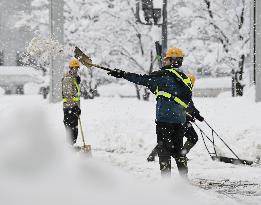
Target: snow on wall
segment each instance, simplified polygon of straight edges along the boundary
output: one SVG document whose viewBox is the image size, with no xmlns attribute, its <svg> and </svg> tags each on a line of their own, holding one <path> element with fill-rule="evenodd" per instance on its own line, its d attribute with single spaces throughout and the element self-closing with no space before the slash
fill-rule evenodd
<svg viewBox="0 0 261 205">
<path fill-rule="evenodd" d="M 0 84 L 2 85 L 17 84 L 21 83 L 22 84 L 29 82 L 42 83 L 43 81 L 42 75 L 41 71 L 37 71 L 37 70 L 31 67 L 19 66 L 0 66 Z"/>
<path fill-rule="evenodd" d="M 231 88 L 232 84 L 232 78 L 230 77 L 223 77 L 215 78 L 211 77 L 213 78 L 200 78 L 196 80 L 194 88 L 196 89 L 199 88 Z"/>
<path fill-rule="evenodd" d="M 40 76 L 41 74 L 41 72 L 31 67 L 23 66 L 0 66 L 0 75 L 23 75 L 36 76 Z"/>
</svg>

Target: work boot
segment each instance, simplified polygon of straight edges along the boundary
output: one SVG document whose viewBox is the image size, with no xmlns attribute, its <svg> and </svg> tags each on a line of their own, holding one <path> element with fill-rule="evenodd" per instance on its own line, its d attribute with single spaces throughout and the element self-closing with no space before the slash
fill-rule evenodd
<svg viewBox="0 0 261 205">
<path fill-rule="evenodd" d="M 184 145 L 181 151 L 182 156 L 183 155 L 185 155 L 191 150 L 192 146 L 193 148 L 195 144 L 187 140 Z"/>
<path fill-rule="evenodd" d="M 149 162 L 155 161 L 155 156 L 151 155 L 149 155 L 147 159 L 148 163 Z"/>
<path fill-rule="evenodd" d="M 148 157 L 147 160 L 148 162 L 155 161 L 155 157 L 158 153 L 158 144 L 152 151 Z"/>
<path fill-rule="evenodd" d="M 161 174 L 162 177 L 167 178 L 171 177 L 171 161 L 170 157 L 169 159 L 162 158 L 164 159 L 160 158 L 159 157 L 159 162 L 160 166 Z"/>
<path fill-rule="evenodd" d="M 188 160 L 186 156 L 180 156 L 175 158 L 179 173 L 182 178 L 187 178 L 188 171 L 187 162 Z"/>
</svg>

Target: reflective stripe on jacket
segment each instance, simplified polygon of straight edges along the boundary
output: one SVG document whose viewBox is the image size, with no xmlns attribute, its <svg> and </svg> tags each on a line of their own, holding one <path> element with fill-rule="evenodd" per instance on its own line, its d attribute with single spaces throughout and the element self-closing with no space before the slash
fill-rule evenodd
<svg viewBox="0 0 261 205">
<path fill-rule="evenodd" d="M 182 72 L 175 69 L 182 78 L 176 77 L 178 76 L 166 69 L 173 69 L 168 67 L 155 72 L 154 72 L 149 75 L 141 75 L 133 73 L 126 73 L 124 78 L 131 82 L 148 87 L 151 91 L 151 92 L 155 93 L 158 87 L 158 92 L 165 93 L 164 96 L 159 94 L 157 98 L 156 113 L 156 121 L 160 122 L 175 123 L 184 123 L 186 120 L 185 106 L 188 105 L 191 100 L 192 93 L 190 87 L 189 89 L 188 83 L 184 83 L 183 79 L 187 79 L 186 75 Z M 166 97 L 167 96 L 173 96 L 177 97 L 175 101 L 173 99 Z"/>
<path fill-rule="evenodd" d="M 179 104 L 185 108 L 188 108 L 189 106 L 190 105 L 186 103 L 176 95 L 174 95 L 168 92 L 162 91 L 161 92 L 158 86 L 157 87 L 157 88 L 155 92 L 156 97 L 161 96 L 165 97 L 169 99 L 171 99 L 175 102 Z M 165 69 L 172 73 L 176 75 L 176 77 L 180 79 L 184 84 L 185 85 L 191 90 L 189 91 L 192 91 L 193 85 L 191 81 L 188 77 L 183 78 L 175 69 Z"/>
<path fill-rule="evenodd" d="M 166 98 L 171 99 L 175 102 L 179 104 L 185 108 L 188 108 L 189 104 L 187 104 L 178 97 L 174 95 L 173 95 L 170 93 L 163 91 L 159 91 L 158 87 L 155 92 L 156 97 L 161 96 L 165 97 Z"/>
<path fill-rule="evenodd" d="M 72 75 L 68 74 L 66 74 L 63 79 L 62 82 L 62 86 L 63 104 L 64 108 L 78 106 L 80 107 L 80 87 L 76 80 L 76 77 Z"/>
</svg>

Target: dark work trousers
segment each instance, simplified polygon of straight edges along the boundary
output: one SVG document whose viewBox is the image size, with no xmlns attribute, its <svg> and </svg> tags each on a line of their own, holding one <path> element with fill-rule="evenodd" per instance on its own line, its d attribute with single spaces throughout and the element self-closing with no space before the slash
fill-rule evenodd
<svg viewBox="0 0 261 205">
<path fill-rule="evenodd" d="M 190 122 L 186 122 L 186 124 L 185 122 L 183 126 L 184 128 L 184 135 L 187 139 L 187 141 L 188 141 L 195 145 L 196 144 L 198 140 L 198 136 L 195 130 Z"/>
<path fill-rule="evenodd" d="M 76 113 L 74 106 L 73 108 L 67 108 L 63 109 L 64 113 L 64 119 L 63 121 L 66 129 L 67 137 L 68 140 L 71 145 L 72 143 L 72 145 L 76 143 L 78 135 L 78 116 L 74 113 Z"/>
<path fill-rule="evenodd" d="M 191 123 L 189 122 L 185 122 L 187 123 L 183 124 L 184 130 L 184 135 L 187 139 L 186 143 L 185 144 L 186 153 L 183 154 L 187 154 L 193 146 L 197 143 L 198 139 L 198 136 Z M 155 156 L 158 154 L 158 144 L 152 151 L 149 156 L 148 159 L 148 161 L 154 161 Z"/>
<path fill-rule="evenodd" d="M 156 126 L 156 130 L 158 147 L 158 152 L 160 168 L 162 176 L 170 176 L 171 174 L 171 156 L 175 159 L 180 175 L 185 176 L 187 175 L 188 171 L 186 157 L 181 154 L 182 146 L 183 148 L 184 127 L 180 124 L 175 124 L 163 123 L 157 122 Z"/>
</svg>

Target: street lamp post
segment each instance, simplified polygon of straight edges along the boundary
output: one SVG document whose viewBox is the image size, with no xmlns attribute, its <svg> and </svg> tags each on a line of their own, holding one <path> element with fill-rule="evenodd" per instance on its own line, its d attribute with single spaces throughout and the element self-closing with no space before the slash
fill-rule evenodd
<svg viewBox="0 0 261 205">
<path fill-rule="evenodd" d="M 163 5 L 162 9 L 158 8 L 154 8 L 153 4 L 153 0 L 140 0 L 136 0 L 136 19 L 138 23 L 145 25 L 154 25 L 161 26 L 162 28 L 162 36 L 161 38 L 162 42 L 161 47 L 157 42 L 156 45 L 156 50 L 160 52 L 161 58 L 162 59 L 167 49 L 167 32 L 168 34 L 167 27 L 167 0 L 163 0 Z M 144 13 L 144 18 L 146 22 L 142 22 L 140 18 L 140 1 L 141 1 L 142 7 L 142 9 Z M 162 11 L 162 23 L 158 23 L 161 17 L 161 9 Z M 160 46 L 160 50 L 159 48 Z"/>
<path fill-rule="evenodd" d="M 51 39 L 56 39 L 59 43 L 63 44 L 64 40 L 64 14 L 63 16 L 64 1 L 62 0 L 49 0 L 49 15 L 50 35 Z M 62 86 L 61 82 L 63 74 L 64 64 L 64 58 L 59 55 L 54 56 L 56 57 L 50 56 L 50 90 L 49 99 L 51 103 L 55 103 L 61 101 L 62 99 L 61 90 Z"/>
<path fill-rule="evenodd" d="M 162 25 L 162 57 L 163 57 L 167 49 L 167 31 L 168 33 L 167 28 L 167 0 L 163 0 L 163 10 L 162 14 L 163 18 Z"/>
</svg>

